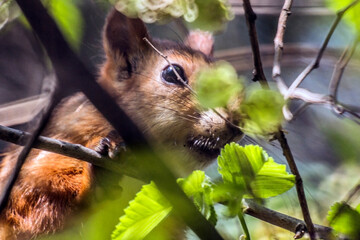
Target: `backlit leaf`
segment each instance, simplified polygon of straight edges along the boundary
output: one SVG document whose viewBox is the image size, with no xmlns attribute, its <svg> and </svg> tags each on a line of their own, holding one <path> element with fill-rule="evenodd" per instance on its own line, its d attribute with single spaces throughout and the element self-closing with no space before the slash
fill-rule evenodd
<svg viewBox="0 0 360 240">
<path fill-rule="evenodd" d="M 165 197 L 162 195 L 153 182 L 149 184 L 143 186 L 141 190 L 136 196 L 134 200 L 130 202 L 128 207 L 124 210 L 125 215 L 120 218 L 120 223 L 116 227 L 112 235 L 112 240 L 135 239 L 133 240 L 142 239 L 147 235 L 165 218 L 166 218 L 172 209 L 172 207 Z"/>
</svg>

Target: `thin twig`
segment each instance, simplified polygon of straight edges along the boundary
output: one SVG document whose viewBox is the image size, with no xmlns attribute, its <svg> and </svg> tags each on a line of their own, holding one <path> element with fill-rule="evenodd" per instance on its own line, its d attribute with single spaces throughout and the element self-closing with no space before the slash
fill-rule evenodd
<svg viewBox="0 0 360 240">
<path fill-rule="evenodd" d="M 305 224 L 302 220 L 295 218 L 289 216 L 275 211 L 267 208 L 258 204 L 252 200 L 246 199 L 243 200 L 244 209 L 244 213 L 246 214 L 262 220 L 269 223 L 290 231 L 294 233 L 298 236 L 301 236 L 306 230 Z M 322 239 L 331 239 L 332 234 L 332 230 L 331 228 L 315 224 L 314 227 L 317 236 Z"/>
<path fill-rule="evenodd" d="M 298 198 L 306 226 L 308 230 L 311 239 L 315 239 L 315 234 L 314 225 L 313 225 L 308 206 L 305 193 L 304 190 L 303 182 L 294 159 L 290 148 L 288 144 L 284 134 L 283 131 L 279 131 L 279 132 L 275 134 L 276 137 L 280 143 L 284 155 L 289 165 L 291 171 L 295 176 L 295 184 Z"/>
<path fill-rule="evenodd" d="M 293 2 L 293 0 L 285 0 L 284 4 L 281 11 L 278 23 L 277 31 L 276 35 L 274 39 L 274 62 L 273 66 L 272 75 L 273 78 L 277 84 L 279 89 L 286 89 L 287 92 L 287 88 L 281 76 L 281 60 L 283 52 L 283 39 L 286 27 L 288 17 L 291 13 L 291 9 Z"/>
<path fill-rule="evenodd" d="M 307 228 L 311 239 L 315 239 L 315 232 L 314 228 L 307 203 L 303 185 L 302 179 L 297 167 L 290 148 L 288 144 L 284 134 L 282 130 L 276 133 L 276 137 L 280 143 L 285 157 L 289 165 L 291 171 L 295 176 L 296 182 L 296 186 L 297 194 L 304 219 Z M 275 48 L 273 71 L 272 75 L 278 86 L 281 86 L 281 89 L 286 89 L 286 86 L 284 82 L 281 77 L 281 59 L 283 51 L 283 39 L 286 27 L 287 19 L 290 14 L 293 1 L 291 0 L 285 0 L 282 10 L 279 17 L 277 32 L 274 41 L 274 50 Z M 283 112 L 292 117 L 292 113 L 291 116 L 287 108 L 283 108 Z M 307 91 L 307 94 L 304 94 L 304 96 L 315 95 Z M 287 99 L 286 94 L 285 95 L 285 99 Z M 287 93 L 290 91 L 288 89 Z"/>
<path fill-rule="evenodd" d="M 137 167 L 132 165 L 132 161 L 127 161 L 127 158 L 122 159 L 119 161 L 103 156 L 97 152 L 91 149 L 85 147 L 79 144 L 74 144 L 59 140 L 41 136 L 34 142 L 33 148 L 47 151 L 63 155 L 69 157 L 74 158 L 88 162 L 94 165 L 111 171 L 120 174 L 124 174 L 128 176 L 140 179 L 141 177 L 137 170 Z M 19 145 L 24 146 L 29 139 L 31 138 L 31 134 L 26 132 L 3 126 L 0 125 L 0 139 L 4 141 L 10 142 Z"/>
<path fill-rule="evenodd" d="M 352 43 L 351 47 L 348 46 L 343 52 L 335 65 L 333 73 L 330 81 L 329 88 L 329 94 L 333 103 L 336 104 L 337 102 L 337 95 L 339 84 L 345 70 L 345 69 L 353 55 L 355 51 L 360 39 L 357 37 L 355 41 Z"/>
<path fill-rule="evenodd" d="M 269 87 L 263 69 L 261 59 L 259 44 L 257 34 L 255 23 L 257 17 L 252 8 L 249 0 L 243 0 L 243 6 L 247 25 L 253 54 L 254 67 L 253 74 L 253 81 L 258 81 L 262 84 L 261 85 L 267 88 Z"/>
<path fill-rule="evenodd" d="M 332 25 L 329 31 L 322 44 L 320 49 L 317 54 L 316 58 L 303 70 L 291 85 L 285 98 L 288 98 L 293 92 L 301 83 L 314 69 L 318 68 L 324 52 L 334 32 L 345 13 L 348 10 L 354 6 L 359 3 L 360 0 L 355 0 L 347 6 L 341 10 L 337 12 L 337 16 Z"/>
</svg>

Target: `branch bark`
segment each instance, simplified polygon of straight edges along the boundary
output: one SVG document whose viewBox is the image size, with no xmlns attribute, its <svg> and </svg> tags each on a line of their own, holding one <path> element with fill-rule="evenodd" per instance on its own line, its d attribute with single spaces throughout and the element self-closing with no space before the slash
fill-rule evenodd
<svg viewBox="0 0 360 240">
<path fill-rule="evenodd" d="M 315 239 L 314 228 L 310 215 L 308 207 L 301 177 L 288 144 L 285 136 L 282 130 L 280 130 L 274 135 L 280 143 L 285 157 L 289 165 L 291 172 L 295 175 L 296 179 L 296 188 L 299 201 L 307 228 L 311 239 Z M 243 0 L 243 4 L 247 23 L 248 26 L 250 39 L 253 53 L 254 63 L 256 71 L 254 76 L 255 80 L 261 79 L 262 86 L 266 88 L 268 84 L 263 72 L 258 42 L 255 25 L 256 15 L 253 11 L 250 4 L 249 0 Z M 283 38 L 287 17 L 291 7 L 293 1 L 285 1 L 283 9 L 286 9 L 281 13 L 278 26 L 280 27 L 277 32 L 275 43 L 277 44 L 275 47 L 275 55 L 276 61 L 277 66 L 275 66 L 275 76 L 280 77 L 281 70 L 280 65 L 280 60 L 282 52 L 283 42 Z M 285 88 L 286 86 L 283 81 L 279 81 Z M 286 115 L 286 109 L 285 112 Z"/>
<path fill-rule="evenodd" d="M 253 81 L 259 81 L 262 86 L 267 88 L 269 87 L 263 70 L 259 46 L 257 34 L 255 23 L 257 17 L 252 8 L 249 0 L 243 0 L 243 6 L 245 14 L 246 21 L 248 29 L 253 56 L 254 65 L 253 76 Z"/>
<path fill-rule="evenodd" d="M 302 220 L 295 218 L 289 216 L 272 210 L 258 204 L 251 200 L 243 200 L 244 209 L 244 213 L 251 216 L 277 226 L 295 233 L 295 239 L 301 238 L 306 231 L 305 223 Z M 314 225 L 314 229 L 318 238 L 323 239 L 331 239 L 332 235 L 332 230 L 331 228 L 319 225 Z"/>
</svg>

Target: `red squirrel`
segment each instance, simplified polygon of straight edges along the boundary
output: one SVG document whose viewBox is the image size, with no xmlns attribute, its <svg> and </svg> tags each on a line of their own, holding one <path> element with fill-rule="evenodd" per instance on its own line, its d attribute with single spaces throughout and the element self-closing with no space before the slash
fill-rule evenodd
<svg viewBox="0 0 360 240">
<path fill-rule="evenodd" d="M 184 85 L 194 86 L 199 68 L 212 65 L 211 54 L 214 45 L 210 35 L 190 34 L 184 44 L 163 40 L 157 40 L 150 37 L 142 20 L 128 18 L 114 9 L 108 16 L 104 29 L 103 40 L 106 59 L 100 70 L 98 82 L 114 96 L 118 104 L 133 119 L 149 140 L 170 150 L 178 152 L 184 161 L 178 164 L 187 169 L 200 168 L 210 163 L 219 153 L 220 149 L 227 143 L 238 140 L 242 137 L 242 133 L 230 123 L 236 122 L 229 109 L 204 110 L 200 108 L 193 93 Z M 32 150 L 22 168 L 11 194 L 7 206 L 0 216 L 0 239 L 31 239 L 41 234 L 52 233 L 63 227 L 65 219 L 73 214 L 91 191 L 94 180 L 94 170 L 90 163 L 49 152 L 37 150 Z M 111 141 L 106 144 L 122 143 L 121 136 L 110 137 L 114 132 L 112 127 L 82 94 L 77 94 L 64 100 L 55 110 L 45 130 L 43 135 L 95 149 L 108 137 Z M 0 184 L 5 181 L 12 169 L 14 160 L 19 152 L 19 148 L 5 155 L 0 166 Z M 160 51 L 166 56 L 171 65 L 146 42 L 145 37 Z M 179 80 L 175 73 L 174 68 L 183 80 Z"/>
</svg>

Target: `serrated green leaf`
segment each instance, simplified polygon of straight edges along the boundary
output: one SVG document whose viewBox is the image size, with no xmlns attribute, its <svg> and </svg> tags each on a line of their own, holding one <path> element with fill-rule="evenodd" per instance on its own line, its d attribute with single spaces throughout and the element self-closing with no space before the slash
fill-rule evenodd
<svg viewBox="0 0 360 240">
<path fill-rule="evenodd" d="M 82 37 L 84 24 L 81 12 L 77 6 L 76 1 L 64 0 L 50 0 L 49 2 L 48 9 L 51 14 L 62 32 L 67 41 L 76 49 L 79 49 Z"/>
<path fill-rule="evenodd" d="M 221 150 L 221 154 L 218 158 L 218 163 L 219 167 L 218 170 L 222 177 L 225 183 L 231 183 L 239 185 L 245 185 L 244 179 L 249 183 L 254 179 L 256 175 L 262 167 L 268 157 L 263 151 L 261 147 L 252 145 L 248 145 L 244 147 L 239 145 L 235 143 L 229 143 Z"/>
<path fill-rule="evenodd" d="M 277 132 L 284 118 L 283 116 L 282 109 L 285 103 L 283 96 L 279 92 L 272 90 L 268 89 L 264 89 L 257 87 L 253 87 L 246 91 L 246 96 L 240 107 L 240 111 L 244 118 L 242 123 L 244 131 L 249 135 L 260 135 L 265 136 Z"/>
<path fill-rule="evenodd" d="M 162 195 L 153 182 L 149 184 L 143 186 L 141 190 L 136 196 L 134 200 L 129 203 L 129 207 L 124 210 L 125 215 L 120 218 L 120 223 L 116 227 L 112 234 L 112 240 L 138 239 L 142 239 L 152 231 L 163 219 L 167 217 L 170 212 L 172 207 L 165 197 Z"/>
<path fill-rule="evenodd" d="M 252 189 L 255 196 L 261 198 L 267 198 L 276 196 L 281 194 L 287 191 L 293 187 L 295 183 L 295 176 L 286 172 L 286 166 L 276 163 L 270 156 L 267 161 L 266 161 L 261 169 L 256 176 L 254 181 L 251 184 Z M 245 195 L 245 199 L 251 197 L 250 195 Z"/>
<path fill-rule="evenodd" d="M 197 95 L 198 100 L 201 106 L 208 108 L 225 107 L 228 103 L 231 100 L 239 95 L 243 89 L 242 80 L 239 79 L 235 70 L 229 63 L 225 62 L 220 62 L 210 68 L 204 68 L 198 73 L 195 88 Z"/>
<path fill-rule="evenodd" d="M 286 166 L 274 162 L 260 146 L 248 145 L 244 147 L 234 143 L 226 145 L 218 158 L 219 172 L 221 174 L 225 184 L 228 184 L 227 188 L 232 191 L 237 187 L 246 191 L 241 193 L 248 198 L 253 197 L 266 198 L 276 196 L 287 191 L 294 186 L 295 180 L 294 175 L 288 174 L 286 171 Z M 225 191 L 221 189 L 216 191 L 216 198 L 221 198 L 219 191 Z"/>
<path fill-rule="evenodd" d="M 214 210 L 213 201 L 211 196 L 212 194 L 212 184 L 209 177 L 207 177 L 203 171 L 197 170 L 191 173 L 187 178 L 179 178 L 177 181 L 182 188 L 185 193 L 188 197 L 192 198 L 194 203 L 206 218 L 211 221 L 215 226 L 217 220 L 216 214 Z"/>
<path fill-rule="evenodd" d="M 360 237 L 360 213 L 354 209 L 344 202 L 337 202 L 329 210 L 327 218 L 329 222 L 331 227 L 336 231 L 344 234 L 348 236 L 352 239 L 359 239 Z"/>
</svg>

